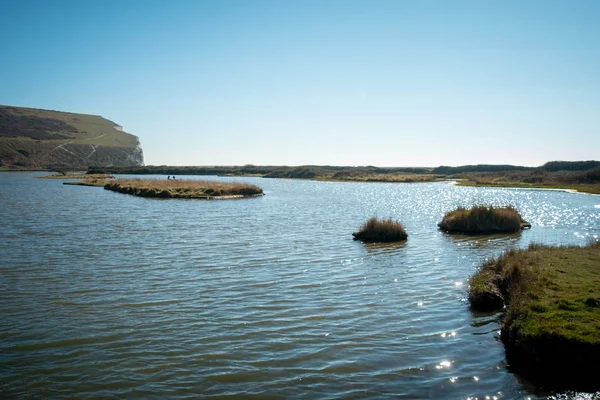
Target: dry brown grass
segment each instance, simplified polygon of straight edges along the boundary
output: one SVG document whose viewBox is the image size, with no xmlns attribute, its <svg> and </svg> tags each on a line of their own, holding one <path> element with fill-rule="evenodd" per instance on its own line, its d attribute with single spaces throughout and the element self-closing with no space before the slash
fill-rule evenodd
<svg viewBox="0 0 600 400">
<path fill-rule="evenodd" d="M 525 227 L 529 227 L 528 223 L 522 219 L 520 215 L 512 206 L 502 207 L 473 206 L 469 209 L 461 207 L 446 214 L 443 219 L 438 225 L 442 230 L 453 233 L 478 234 L 506 233 L 517 232 Z"/>
<path fill-rule="evenodd" d="M 408 236 L 406 231 L 400 222 L 389 219 L 384 219 L 380 220 L 374 217 L 373 217 L 361 226 L 359 231 L 353 233 L 353 235 L 356 240 L 360 240 L 364 242 L 392 242 L 406 240 Z"/>
<path fill-rule="evenodd" d="M 262 189 L 254 185 L 243 183 L 194 180 L 175 180 L 153 179 L 118 179 L 113 182 L 106 183 L 105 189 L 138 196 L 147 197 L 176 198 L 200 198 L 254 196 L 263 194 Z"/>
</svg>

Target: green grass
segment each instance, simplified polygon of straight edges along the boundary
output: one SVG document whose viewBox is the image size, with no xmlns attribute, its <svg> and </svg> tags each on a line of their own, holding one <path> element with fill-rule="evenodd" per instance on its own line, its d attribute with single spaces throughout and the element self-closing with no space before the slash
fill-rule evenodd
<svg viewBox="0 0 600 400">
<path fill-rule="evenodd" d="M 510 307 L 507 311 L 506 322 L 519 330 L 523 336 L 533 336 L 549 335 L 600 345 L 600 243 L 586 248 L 574 247 L 552 248 L 541 246 L 533 246 L 527 251 L 516 251 L 506 255 L 503 261 L 503 271 L 513 270 L 512 274 L 519 277 L 510 286 L 510 290 L 507 294 Z"/>
<path fill-rule="evenodd" d="M 61 121 L 74 127 L 77 131 L 74 135 L 74 139 L 57 139 L 57 141 L 78 144 L 92 144 L 110 147 L 134 147 L 138 145 L 138 137 L 115 129 L 116 123 L 97 115 L 82 114 L 29 108 L 17 107 L 0 106 L 1 107 L 8 110 L 17 116 L 24 117 L 30 116 L 42 118 L 48 118 Z"/>
<path fill-rule="evenodd" d="M 374 217 L 372 217 L 364 223 L 358 231 L 353 233 L 353 235 L 356 240 L 360 240 L 364 242 L 392 242 L 406 240 L 408 236 L 406 231 L 400 222 L 389 219 L 384 219 L 380 220 Z"/>
<path fill-rule="evenodd" d="M 201 198 L 205 199 L 214 198 L 224 198 L 247 197 L 258 196 L 263 194 L 262 189 L 257 186 L 243 183 L 232 183 L 213 181 L 189 180 L 145 179 L 119 179 L 114 181 L 109 181 L 104 187 L 105 189 L 127 194 L 144 197 L 171 198 Z"/>
<path fill-rule="evenodd" d="M 460 207 L 455 210 L 446 213 L 443 220 L 437 224 L 442 230 L 452 233 L 477 234 L 508 233 L 513 233 L 529 225 L 523 220 L 518 212 L 512 206 L 502 207 L 484 206 L 478 205 L 468 209 Z"/>
<path fill-rule="evenodd" d="M 501 337 L 507 348 L 507 358 L 510 364 L 548 385 L 562 385 L 566 387 L 584 387 L 596 390 L 600 388 L 600 384 L 588 370 L 593 360 L 597 361 L 600 356 L 600 242 L 584 247 L 553 247 L 533 245 L 526 250 L 510 250 L 497 259 L 485 263 L 470 280 L 469 299 L 474 309 L 483 310 L 497 309 L 506 306 L 502 327 Z"/>
</svg>

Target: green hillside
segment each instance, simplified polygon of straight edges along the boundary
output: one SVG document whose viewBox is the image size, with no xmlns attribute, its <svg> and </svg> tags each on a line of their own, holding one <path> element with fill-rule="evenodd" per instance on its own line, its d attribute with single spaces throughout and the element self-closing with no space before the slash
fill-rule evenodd
<svg viewBox="0 0 600 400">
<path fill-rule="evenodd" d="M 143 155 L 137 136 L 124 132 L 118 124 L 100 116 L 56 111 L 7 106 L 0 106 L 0 168 L 15 169 L 64 167 L 136 166 L 143 165 Z"/>
</svg>

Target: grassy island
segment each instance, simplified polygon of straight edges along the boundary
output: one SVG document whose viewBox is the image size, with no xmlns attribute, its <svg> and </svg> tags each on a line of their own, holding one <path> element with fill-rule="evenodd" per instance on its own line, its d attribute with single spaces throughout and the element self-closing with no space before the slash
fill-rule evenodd
<svg viewBox="0 0 600 400">
<path fill-rule="evenodd" d="M 486 262 L 470 280 L 469 301 L 475 310 L 494 310 L 506 307 L 501 332 L 501 338 L 506 348 L 507 361 L 511 367 L 539 384 L 548 388 L 586 390 L 600 390 L 600 382 L 597 378 L 597 364 L 600 359 L 600 241 L 585 247 L 553 247 L 532 245 L 526 250 L 511 250 L 497 259 Z"/>
<path fill-rule="evenodd" d="M 406 231 L 400 222 L 389 219 L 384 219 L 380 220 L 372 216 L 366 223 L 364 223 L 358 231 L 353 233 L 354 239 L 363 241 L 364 242 L 393 242 L 406 240 L 408 236 Z"/>
<path fill-rule="evenodd" d="M 469 209 L 461 207 L 455 210 L 446 213 L 442 221 L 438 223 L 439 228 L 450 233 L 477 234 L 513 233 L 525 228 L 529 228 L 530 224 L 523 220 L 519 213 L 512 207 L 474 206 Z"/>
<path fill-rule="evenodd" d="M 190 180 L 171 180 L 149 179 L 118 179 L 114 181 L 108 181 L 104 187 L 105 189 L 127 194 L 144 197 L 167 198 L 210 199 L 254 197 L 263 195 L 262 189 L 254 185 L 242 183 L 232 183 L 212 181 Z"/>
</svg>

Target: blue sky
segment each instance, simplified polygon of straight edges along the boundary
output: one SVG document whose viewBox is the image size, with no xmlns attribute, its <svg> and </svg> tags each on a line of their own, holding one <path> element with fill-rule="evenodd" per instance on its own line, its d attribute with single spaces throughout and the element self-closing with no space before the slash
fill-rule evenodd
<svg viewBox="0 0 600 400">
<path fill-rule="evenodd" d="M 192 165 L 270 164 L 275 165 L 325 164 L 338 165 L 426 166 L 492 163 L 539 165 L 548 160 L 600 159 L 600 1 L 461 1 L 440 0 L 404 1 L 183 1 L 40 1 L 4 0 L 0 17 L 0 32 L 3 42 L 0 63 L 0 104 L 99 114 L 118 123 L 141 139 L 147 164 Z"/>
</svg>

